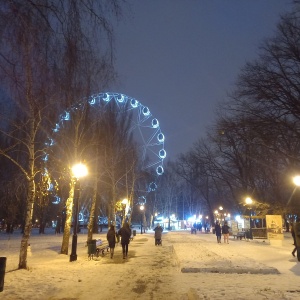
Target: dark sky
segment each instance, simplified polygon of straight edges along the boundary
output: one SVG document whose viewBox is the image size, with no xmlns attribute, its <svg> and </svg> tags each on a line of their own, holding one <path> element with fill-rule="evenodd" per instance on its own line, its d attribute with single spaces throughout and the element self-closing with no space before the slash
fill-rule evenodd
<svg viewBox="0 0 300 300">
<path fill-rule="evenodd" d="M 257 55 L 259 45 L 263 39 L 272 36 L 279 20 L 279 15 L 291 9 L 291 0 L 127 0 L 131 5 L 130 12 L 125 12 L 127 17 L 116 29 L 117 72 L 119 73 L 119 81 L 112 91 L 125 94 L 138 100 L 144 105 L 148 106 L 152 114 L 160 121 L 161 129 L 166 138 L 165 148 L 170 159 L 174 160 L 179 153 L 188 151 L 199 138 L 205 135 L 206 127 L 213 123 L 215 104 L 226 97 L 226 92 L 232 88 L 239 71 L 246 61 L 252 61 Z"/>
</svg>

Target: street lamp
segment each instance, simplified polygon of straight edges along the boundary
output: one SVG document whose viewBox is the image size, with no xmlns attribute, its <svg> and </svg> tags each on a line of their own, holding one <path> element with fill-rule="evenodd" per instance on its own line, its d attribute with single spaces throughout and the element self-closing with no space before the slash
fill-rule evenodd
<svg viewBox="0 0 300 300">
<path fill-rule="evenodd" d="M 300 185 L 300 176 L 298 176 L 300 175 L 296 176 L 293 178 L 293 182 L 295 185 L 295 187 L 287 203 L 287 205 L 289 205 L 297 189 Z"/>
<path fill-rule="evenodd" d="M 80 181 L 79 179 L 87 175 L 87 168 L 84 164 L 80 163 L 75 165 L 72 168 L 73 177 L 75 178 L 74 197 L 74 205 L 75 211 L 73 216 L 74 220 L 73 234 L 72 241 L 72 251 L 70 257 L 70 262 L 78 260 L 77 259 L 77 242 L 78 222 L 79 207 L 80 187 Z"/>
<path fill-rule="evenodd" d="M 145 209 L 144 205 L 140 205 L 141 217 L 141 235 L 143 232 L 142 233 L 143 222 L 143 217 L 144 207 Z"/>
<path fill-rule="evenodd" d="M 251 206 L 253 202 L 253 200 L 249 197 L 248 196 L 245 200 L 246 204 L 249 205 L 249 238 L 252 239 L 253 239 L 251 224 Z"/>
<path fill-rule="evenodd" d="M 300 186 L 300 176 L 295 176 L 293 179 L 293 181 L 296 186 Z"/>
</svg>

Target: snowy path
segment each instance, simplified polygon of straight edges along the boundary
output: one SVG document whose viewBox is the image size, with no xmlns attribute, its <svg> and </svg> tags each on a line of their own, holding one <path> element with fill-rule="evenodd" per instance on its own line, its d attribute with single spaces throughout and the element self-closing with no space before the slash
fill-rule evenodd
<svg viewBox="0 0 300 300">
<path fill-rule="evenodd" d="M 88 260 L 85 244 L 86 235 L 78 234 L 78 261 L 70 263 L 68 256 L 58 254 L 60 248 L 62 236 L 48 235 L 31 235 L 31 248 L 28 258 L 29 271 L 17 269 L 20 240 L 20 236 L 16 234 L 9 237 L 4 234 L 0 234 L 0 256 L 7 256 L 7 264 L 4 290 L 0 295 L 0 300 L 19 300 L 23 299 L 40 300 L 130 299 L 164 299 L 185 300 L 208 299 L 241 299 L 246 300 L 275 299 L 300 299 L 300 289 L 299 285 L 300 265 L 291 253 L 293 247 L 291 237 L 287 234 L 282 246 L 276 247 L 260 241 L 253 241 L 249 242 L 230 239 L 230 244 L 217 244 L 215 236 L 211 234 L 202 234 L 192 235 L 188 231 L 170 232 L 163 235 L 163 246 L 154 246 L 153 233 L 143 234 L 138 234 L 129 246 L 129 258 L 123 261 L 120 245 L 115 250 L 115 257 L 110 259 L 109 254 L 94 260 Z M 94 235 L 94 238 L 105 238 L 105 233 Z M 252 270 L 258 270 L 258 274 L 250 274 Z M 271 274 L 266 274 L 269 269 Z"/>
</svg>

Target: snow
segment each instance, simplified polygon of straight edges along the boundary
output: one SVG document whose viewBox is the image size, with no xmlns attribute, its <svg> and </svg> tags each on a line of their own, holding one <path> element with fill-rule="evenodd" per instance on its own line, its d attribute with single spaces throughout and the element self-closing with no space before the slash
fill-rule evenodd
<svg viewBox="0 0 300 300">
<path fill-rule="evenodd" d="M 300 273 L 300 263 L 292 255 L 293 245 L 291 234 L 286 231 L 282 244 L 274 245 L 267 240 L 237 240 L 230 237 L 229 244 L 218 244 L 215 235 L 211 233 L 203 233 L 191 234 L 188 230 L 164 232 L 161 246 L 154 246 L 154 231 L 149 231 L 145 234 L 138 233 L 130 243 L 128 258 L 124 260 L 122 256 L 121 245 L 116 246 L 115 255 L 111 260 L 109 253 L 91 260 L 88 259 L 86 243 L 87 236 L 86 232 L 78 235 L 77 252 L 78 256 L 77 261 L 69 262 L 69 256 L 59 254 L 62 240 L 62 234 L 56 236 L 51 228 L 43 235 L 38 235 L 34 229 L 30 238 L 30 246 L 28 256 L 28 270 L 17 270 L 21 235 L 18 231 L 10 235 L 0 232 L 0 257 L 7 257 L 4 290 L 0 294 L 0 300 L 16 300 L 23 299 L 38 300 L 129 299 L 187 299 L 191 300 L 202 299 L 300 299 L 299 277 Z M 105 239 L 106 232 L 93 235 L 94 239 Z M 70 237 L 69 253 L 71 246 L 72 237 Z"/>
</svg>

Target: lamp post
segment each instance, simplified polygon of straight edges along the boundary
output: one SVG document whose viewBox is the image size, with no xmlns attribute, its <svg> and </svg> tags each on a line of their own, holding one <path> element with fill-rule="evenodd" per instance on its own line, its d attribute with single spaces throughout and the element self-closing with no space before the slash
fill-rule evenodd
<svg viewBox="0 0 300 300">
<path fill-rule="evenodd" d="M 251 205 L 253 202 L 253 200 L 249 197 L 248 196 L 245 200 L 246 204 L 249 205 L 249 238 L 252 239 L 253 239 L 251 224 Z"/>
<path fill-rule="evenodd" d="M 80 187 L 80 181 L 79 179 L 87 175 L 87 169 L 85 165 L 80 163 L 73 166 L 72 171 L 73 175 L 75 179 L 74 196 L 74 205 L 75 211 L 73 215 L 74 221 L 73 233 L 72 242 L 72 249 L 70 257 L 70 262 L 78 260 L 77 259 L 77 242 L 78 222 L 79 207 Z"/>
<path fill-rule="evenodd" d="M 142 233 L 143 222 L 143 217 L 144 207 L 145 209 L 144 205 L 140 205 L 141 217 L 141 235 L 143 232 Z"/>
</svg>

